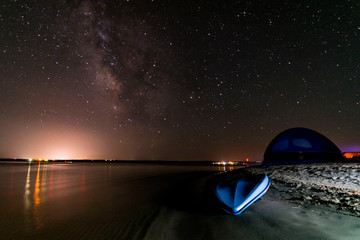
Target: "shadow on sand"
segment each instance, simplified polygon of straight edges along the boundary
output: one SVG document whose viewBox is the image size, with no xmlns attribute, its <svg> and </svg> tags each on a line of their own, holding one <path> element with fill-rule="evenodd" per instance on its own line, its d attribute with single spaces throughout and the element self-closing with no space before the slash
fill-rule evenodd
<svg viewBox="0 0 360 240">
<path fill-rule="evenodd" d="M 211 214 L 224 214 L 216 200 L 215 196 L 212 189 L 215 181 L 219 178 L 217 174 L 210 175 L 199 172 L 192 173 L 187 173 L 185 179 L 177 183 L 173 184 L 159 195 L 157 200 L 161 205 L 178 210 L 192 213 Z"/>
</svg>

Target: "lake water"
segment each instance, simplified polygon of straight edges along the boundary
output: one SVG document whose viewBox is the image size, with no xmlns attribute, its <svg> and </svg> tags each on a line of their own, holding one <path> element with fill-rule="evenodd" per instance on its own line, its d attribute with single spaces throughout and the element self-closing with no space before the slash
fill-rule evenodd
<svg viewBox="0 0 360 240">
<path fill-rule="evenodd" d="M 69 164 L 59 163 L 22 163 L 0 163 L 0 201 L 1 207 L 0 232 L 3 239 L 90 239 L 141 239 L 162 206 L 165 206 L 182 209 L 181 203 L 177 206 L 176 192 L 172 188 L 178 186 L 185 182 L 200 179 L 225 169 L 223 168 L 208 166 L 184 166 L 124 164 L 114 163 L 89 163 L 85 162 Z"/>
<path fill-rule="evenodd" d="M 360 223 L 359 218 L 303 208 L 264 197 L 259 203 L 255 203 L 239 216 L 225 215 L 211 210 L 202 195 L 206 180 L 209 176 L 225 170 L 214 166 L 184 166 L 124 164 L 114 163 L 88 163 L 84 162 L 71 164 L 57 163 L 13 163 L 0 162 L 0 239 L 198 239 L 355 239 L 360 233 Z"/>
</svg>

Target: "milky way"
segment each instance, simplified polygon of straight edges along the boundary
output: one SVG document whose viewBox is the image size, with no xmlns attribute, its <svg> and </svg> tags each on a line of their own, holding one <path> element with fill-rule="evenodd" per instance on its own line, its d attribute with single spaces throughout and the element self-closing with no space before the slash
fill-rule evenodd
<svg viewBox="0 0 360 240">
<path fill-rule="evenodd" d="M 323 1 L 308 3 L 285 1 L 278 3 L 255 1 L 119 1 L 61 1 L 55 3 L 44 1 L 6 1 L 1 4 L 0 15 L 1 32 L 0 61 L 1 113 L 0 126 L 1 134 L 0 157 L 57 156 L 54 152 L 67 152 L 66 157 L 79 158 L 153 159 L 195 160 L 212 159 L 260 160 L 267 145 L 275 135 L 288 128 L 301 126 L 311 128 L 329 137 L 344 151 L 360 151 L 359 131 L 360 127 L 360 7 L 357 1 L 330 3 Z"/>
</svg>

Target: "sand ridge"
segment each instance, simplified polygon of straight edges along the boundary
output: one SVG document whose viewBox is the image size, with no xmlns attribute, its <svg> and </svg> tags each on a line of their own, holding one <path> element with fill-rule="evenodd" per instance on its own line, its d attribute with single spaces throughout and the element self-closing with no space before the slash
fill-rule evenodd
<svg viewBox="0 0 360 240">
<path fill-rule="evenodd" d="M 254 174 L 266 173 L 270 177 L 272 182 L 268 195 L 272 198 L 290 201 L 306 206 L 318 205 L 324 207 L 347 214 L 360 217 L 360 164 L 356 163 L 316 163 L 312 164 L 286 165 L 280 165 L 264 167 L 255 167 L 242 170 L 247 173 Z M 240 169 L 239 174 L 243 171 Z"/>
</svg>

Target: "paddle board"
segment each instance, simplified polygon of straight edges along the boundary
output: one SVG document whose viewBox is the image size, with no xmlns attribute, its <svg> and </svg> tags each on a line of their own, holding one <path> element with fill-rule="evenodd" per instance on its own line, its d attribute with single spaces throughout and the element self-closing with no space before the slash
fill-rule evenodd
<svg viewBox="0 0 360 240">
<path fill-rule="evenodd" d="M 248 207 L 266 193 L 270 185 L 270 181 L 269 177 L 265 173 L 260 175 L 243 177 L 238 179 L 224 180 L 215 185 L 214 190 L 215 196 L 219 201 L 222 208 L 224 210 L 228 213 L 235 215 L 238 215 L 244 211 Z"/>
</svg>

